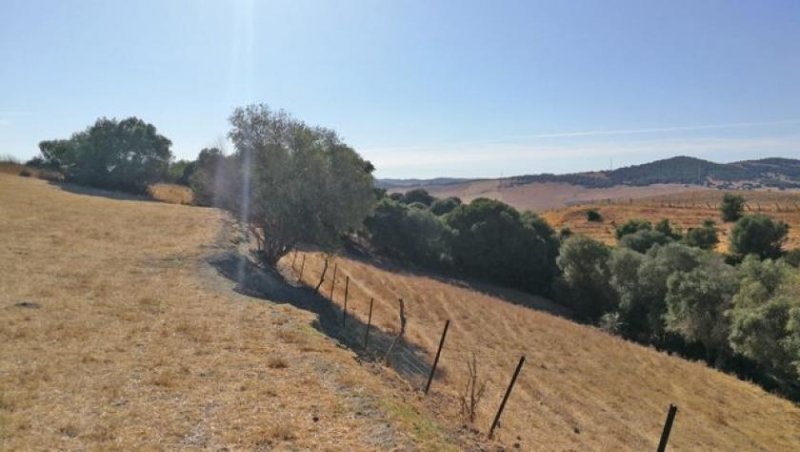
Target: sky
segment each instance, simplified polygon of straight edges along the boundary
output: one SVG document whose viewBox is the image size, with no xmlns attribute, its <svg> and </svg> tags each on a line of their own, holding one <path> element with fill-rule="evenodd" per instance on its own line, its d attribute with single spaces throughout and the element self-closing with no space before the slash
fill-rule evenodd
<svg viewBox="0 0 800 452">
<path fill-rule="evenodd" d="M 39 140 L 66 138 L 102 117 L 140 117 L 172 141 L 176 159 L 194 159 L 201 148 L 224 143 L 234 107 L 263 102 L 307 122 L 335 129 L 343 139 L 376 166 L 378 178 L 493 177 L 546 172 L 562 173 L 618 167 L 678 155 L 689 155 L 721 162 L 776 156 L 800 158 L 800 1 L 628 0 L 481 1 L 393 0 L 268 1 L 136 0 L 0 0 L 0 152 L 25 160 L 37 154 Z"/>
</svg>

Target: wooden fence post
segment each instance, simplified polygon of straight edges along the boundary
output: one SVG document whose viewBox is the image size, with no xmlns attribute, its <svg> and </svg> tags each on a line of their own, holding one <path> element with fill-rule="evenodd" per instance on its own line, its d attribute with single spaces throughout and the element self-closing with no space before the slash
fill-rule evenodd
<svg viewBox="0 0 800 452">
<path fill-rule="evenodd" d="M 440 356 L 450 323 L 450 320 L 447 320 L 444 328 L 431 370 L 424 390 L 424 394 L 428 394 L 440 357 Z"/>
<path fill-rule="evenodd" d="M 334 292 L 336 280 L 337 271 L 338 267 L 338 263 L 335 263 L 334 268 L 333 274 L 332 281 L 330 296 L 330 299 L 333 303 L 334 297 Z"/>
<path fill-rule="evenodd" d="M 342 328 L 346 328 L 347 306 L 348 301 L 349 283 L 349 276 L 346 276 L 345 292 L 344 299 L 344 304 L 342 316 Z"/>
<path fill-rule="evenodd" d="M 374 298 L 370 298 L 370 304 L 368 318 L 368 323 L 365 331 L 365 335 L 363 343 L 363 348 L 366 350 L 368 342 L 371 325 L 372 314 L 373 308 Z"/>
<path fill-rule="evenodd" d="M 302 278 L 304 270 L 304 266 L 306 258 L 306 254 L 303 254 L 301 264 L 300 273 L 298 279 L 298 281 L 302 281 Z"/>
<path fill-rule="evenodd" d="M 517 366 L 510 383 L 504 396 L 500 406 L 492 424 L 489 433 L 488 437 L 491 439 L 493 436 L 494 431 L 498 424 L 502 413 L 512 390 L 520 372 L 525 360 L 525 356 L 522 356 Z"/>
<path fill-rule="evenodd" d="M 675 417 L 677 412 L 677 406 L 673 404 L 670 404 L 666 420 L 663 429 L 657 451 L 660 452 L 665 452 L 667 444 L 673 423 Z"/>
</svg>

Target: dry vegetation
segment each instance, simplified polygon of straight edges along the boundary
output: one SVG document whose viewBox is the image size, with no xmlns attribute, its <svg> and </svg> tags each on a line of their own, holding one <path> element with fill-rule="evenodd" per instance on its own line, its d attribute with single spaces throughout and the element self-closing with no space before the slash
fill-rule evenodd
<svg viewBox="0 0 800 452">
<path fill-rule="evenodd" d="M 193 198 L 192 190 L 188 187 L 182 185 L 163 183 L 157 183 L 150 186 L 148 190 L 151 197 L 156 200 L 167 203 L 187 205 L 192 204 Z"/>
<path fill-rule="evenodd" d="M 278 305 L 232 292 L 232 284 L 206 264 L 208 255 L 230 240 L 224 235 L 229 229 L 220 211 L 131 199 L 109 199 L 104 192 L 74 193 L 40 180 L 0 174 L 0 357 L 0 450 L 145 450 L 191 448 L 250 450 L 278 448 L 311 449 L 388 449 L 416 444 L 433 449 L 444 449 L 453 441 L 427 413 L 421 403 L 403 384 L 386 385 L 393 375 L 358 365 L 352 354 L 310 326 L 314 315 L 287 305 Z"/>
<path fill-rule="evenodd" d="M 519 443 L 524 450 L 655 450 L 669 403 L 676 403 L 680 409 L 670 442 L 670 450 L 798 450 L 800 446 L 800 407 L 765 392 L 761 388 L 707 368 L 704 364 L 685 361 L 541 311 L 558 309 L 546 300 L 486 286 L 469 287 L 457 281 L 445 280 L 359 260 L 339 258 L 335 303 L 342 303 L 345 276 L 351 276 L 348 310 L 365 324 L 370 297 L 376 298 L 372 323 L 387 331 L 397 330 L 397 298 L 404 298 L 408 320 L 407 340 L 422 347 L 431 363 L 445 319 L 453 320 L 440 364 L 442 376 L 435 381 L 432 390 L 440 399 L 439 406 L 443 416 L 461 420 L 460 398 L 470 378 L 466 364 L 474 352 L 477 357 L 479 380 L 487 382 L 486 393 L 477 411 L 476 427 L 486 432 L 520 355 L 528 357 L 497 434 L 506 444 Z M 307 253 L 303 282 L 313 288 L 321 273 L 323 256 L 317 253 Z M 416 385 L 424 384 L 424 369 L 417 369 Z M 360 324 L 350 331 L 357 338 L 364 332 Z M 414 374 L 413 363 L 402 361 L 394 365 L 412 367 L 408 373 Z M 323 294 L 330 293 L 330 278 L 323 286 Z M 290 266 L 291 256 L 284 259 L 283 265 Z"/>
<path fill-rule="evenodd" d="M 722 223 L 718 207 L 725 192 L 716 190 L 704 190 L 637 199 L 630 199 L 591 203 L 543 212 L 540 214 L 555 228 L 569 227 L 574 233 L 584 234 L 610 244 L 616 243 L 614 232 L 615 225 L 621 225 L 632 218 L 647 219 L 654 223 L 666 217 L 671 223 L 685 229 L 700 226 L 705 219 L 714 219 L 720 228 L 720 251 L 727 251 L 732 223 Z M 790 226 L 787 248 L 800 248 L 800 192 L 762 191 L 738 191 L 734 193 L 744 196 L 747 201 L 745 213 L 762 213 L 787 222 Z M 585 213 L 590 209 L 597 210 L 603 217 L 603 222 L 588 222 Z"/>
</svg>

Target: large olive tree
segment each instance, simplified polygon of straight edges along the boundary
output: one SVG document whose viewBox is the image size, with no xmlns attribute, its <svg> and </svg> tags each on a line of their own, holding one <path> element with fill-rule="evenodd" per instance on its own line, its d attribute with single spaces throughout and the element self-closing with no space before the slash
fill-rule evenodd
<svg viewBox="0 0 800 452">
<path fill-rule="evenodd" d="M 237 186 L 239 193 L 229 197 L 228 208 L 235 211 L 250 228 L 257 240 L 259 257 L 268 265 L 273 265 L 299 242 L 317 245 L 325 249 L 333 249 L 339 244 L 342 234 L 360 226 L 375 202 L 374 183 L 371 173 L 375 168 L 341 140 L 333 130 L 310 126 L 282 111 L 273 111 L 263 104 L 236 109 L 230 119 L 232 126 L 229 136 L 235 146 L 233 177 L 241 181 Z"/>
</svg>

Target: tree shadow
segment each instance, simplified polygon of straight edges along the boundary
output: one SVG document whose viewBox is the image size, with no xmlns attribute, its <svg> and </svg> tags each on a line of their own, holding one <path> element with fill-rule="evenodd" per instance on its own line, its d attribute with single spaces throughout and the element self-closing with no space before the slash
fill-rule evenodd
<svg viewBox="0 0 800 452">
<path fill-rule="evenodd" d="M 396 261 L 392 259 L 373 255 L 361 247 L 350 245 L 345 248 L 345 253 L 343 257 L 366 265 L 373 266 L 387 272 L 404 276 L 429 278 L 441 283 L 466 289 L 506 301 L 506 302 L 571 320 L 575 320 L 574 312 L 566 306 L 561 305 L 541 296 L 523 292 L 519 290 L 495 285 L 491 283 L 468 278 L 460 275 L 449 274 L 448 271 L 416 267 Z"/>
<path fill-rule="evenodd" d="M 136 201 L 159 202 L 147 194 L 137 194 L 86 186 L 68 182 L 56 181 L 48 181 L 48 184 L 58 187 L 62 190 L 70 193 L 126 201 Z"/>
<path fill-rule="evenodd" d="M 264 268 L 256 264 L 253 259 L 235 250 L 229 250 L 210 258 L 208 263 L 223 276 L 235 283 L 234 290 L 241 294 L 279 304 L 287 304 L 316 314 L 318 319 L 313 325 L 316 329 L 330 337 L 335 339 L 355 352 L 361 360 L 373 362 L 382 362 L 397 333 L 382 330 L 373 324 L 370 329 L 368 347 L 364 349 L 364 339 L 367 325 L 351 314 L 343 315 L 343 308 L 318 294 L 312 288 L 292 284 L 273 268 Z M 387 361 L 401 376 L 414 385 L 422 385 L 431 370 L 428 353 L 422 347 L 399 339 Z"/>
</svg>

